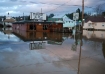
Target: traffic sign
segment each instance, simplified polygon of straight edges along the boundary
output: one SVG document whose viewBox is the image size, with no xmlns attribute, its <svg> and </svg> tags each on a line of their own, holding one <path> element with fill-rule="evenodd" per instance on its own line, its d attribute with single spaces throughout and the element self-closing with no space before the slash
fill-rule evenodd
<svg viewBox="0 0 105 74">
<path fill-rule="evenodd" d="M 73 20 L 78 20 L 79 18 L 79 13 L 73 13 Z"/>
</svg>

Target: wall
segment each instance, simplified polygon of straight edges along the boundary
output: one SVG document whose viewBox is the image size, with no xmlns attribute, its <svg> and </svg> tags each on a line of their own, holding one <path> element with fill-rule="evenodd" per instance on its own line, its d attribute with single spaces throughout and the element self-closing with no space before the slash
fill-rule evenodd
<svg viewBox="0 0 105 74">
<path fill-rule="evenodd" d="M 102 23 L 96 23 L 96 26 L 93 27 L 96 29 L 104 29 L 105 30 L 105 22 L 100 22 Z M 104 26 L 102 26 L 103 24 Z"/>
<path fill-rule="evenodd" d="M 27 31 L 27 23 L 23 23 L 19 24 L 13 24 L 13 30 L 20 30 Z"/>
<path fill-rule="evenodd" d="M 36 26 L 36 30 L 34 30 L 34 31 L 39 32 L 46 32 L 55 31 L 63 29 L 63 23 L 38 23 L 38 22 L 33 24 L 32 21 L 31 23 L 27 23 L 19 24 L 13 24 L 13 30 L 17 30 L 28 31 L 33 31 L 33 30 L 34 29 L 30 29 L 30 25 L 32 25 L 32 28 L 34 24 Z M 43 24 L 45 26 L 46 24 L 47 28 L 48 29 L 43 30 Z"/>
<path fill-rule="evenodd" d="M 105 22 L 87 22 L 86 24 L 85 22 L 83 28 L 85 29 L 92 28 L 101 30 L 105 30 L 105 26 Z M 89 23 L 90 23 L 94 25 L 90 25 L 89 27 Z M 103 24 L 104 26 L 102 26 Z"/>
</svg>

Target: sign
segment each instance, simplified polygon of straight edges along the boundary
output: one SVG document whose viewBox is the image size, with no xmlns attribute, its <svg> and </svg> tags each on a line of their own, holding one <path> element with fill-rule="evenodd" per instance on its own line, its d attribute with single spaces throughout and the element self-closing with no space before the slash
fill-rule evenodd
<svg viewBox="0 0 105 74">
<path fill-rule="evenodd" d="M 46 20 L 46 14 L 42 13 L 36 13 L 30 12 L 30 19 L 41 20 Z"/>
<path fill-rule="evenodd" d="M 79 18 L 79 13 L 73 13 L 73 20 L 78 20 Z"/>
</svg>

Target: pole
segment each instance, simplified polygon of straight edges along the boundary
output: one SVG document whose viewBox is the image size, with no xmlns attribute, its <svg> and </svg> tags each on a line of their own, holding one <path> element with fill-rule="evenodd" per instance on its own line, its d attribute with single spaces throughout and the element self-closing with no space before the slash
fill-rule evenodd
<svg viewBox="0 0 105 74">
<path fill-rule="evenodd" d="M 84 0 L 82 0 L 82 24 L 81 31 L 83 34 L 83 28 L 84 22 L 83 18 L 84 20 Z"/>
<path fill-rule="evenodd" d="M 24 11 L 23 13 L 23 21 L 24 19 Z"/>
<path fill-rule="evenodd" d="M 33 22 L 33 44 L 34 42 L 34 20 Z"/>
<path fill-rule="evenodd" d="M 74 41 L 75 43 L 75 39 L 76 31 L 76 17 L 75 19 L 75 32 L 74 37 Z"/>
<path fill-rule="evenodd" d="M 78 70 L 77 74 L 80 74 L 80 70 L 81 60 L 81 55 L 82 51 L 81 53 L 82 48 L 81 50 L 82 42 L 82 36 L 83 35 L 79 34 L 81 42 L 80 41 L 80 46 L 79 57 L 78 66 Z"/>
</svg>

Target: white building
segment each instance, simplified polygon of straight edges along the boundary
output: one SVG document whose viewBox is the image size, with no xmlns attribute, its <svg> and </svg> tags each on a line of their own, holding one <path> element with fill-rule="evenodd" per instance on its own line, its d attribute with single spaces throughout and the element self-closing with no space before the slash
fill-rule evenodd
<svg viewBox="0 0 105 74">
<path fill-rule="evenodd" d="M 75 26 L 75 21 L 74 20 L 72 20 L 65 15 L 57 15 L 52 18 L 55 18 L 55 21 L 56 19 L 59 19 L 59 21 L 62 21 L 63 22 L 63 26 L 65 28 L 66 27 L 66 28 L 71 28 Z M 57 21 L 58 21 L 58 20 Z"/>
<path fill-rule="evenodd" d="M 92 17 L 87 18 L 84 24 L 83 28 L 86 29 L 90 29 L 101 30 L 105 30 L 105 17 L 99 16 L 100 17 L 94 16 L 90 16 Z"/>
<path fill-rule="evenodd" d="M 12 23 L 16 21 L 15 19 L 10 16 L 9 17 L 9 12 L 8 15 L 7 15 L 5 20 L 3 21 L 6 28 L 6 26 L 12 26 Z"/>
<path fill-rule="evenodd" d="M 75 21 L 72 20 L 65 15 L 63 17 L 63 27 L 66 27 L 71 28 L 75 26 Z"/>
</svg>

